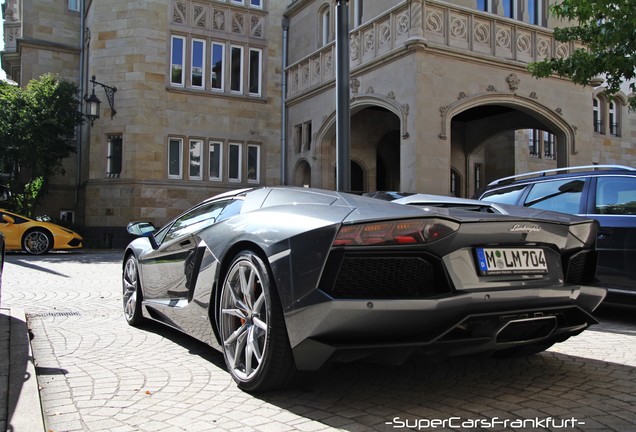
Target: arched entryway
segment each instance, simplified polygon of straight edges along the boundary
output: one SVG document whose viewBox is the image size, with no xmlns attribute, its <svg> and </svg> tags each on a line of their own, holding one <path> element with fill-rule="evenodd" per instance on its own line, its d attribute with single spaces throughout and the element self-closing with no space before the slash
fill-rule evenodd
<svg viewBox="0 0 636 432">
<path fill-rule="evenodd" d="M 451 157 L 450 165 L 456 170 L 455 175 L 462 178 L 461 196 L 470 197 L 483 185 L 494 179 L 519 173 L 559 167 L 568 165 L 570 153 L 574 147 L 574 129 L 557 113 L 545 107 L 532 98 L 526 98 L 508 94 L 489 94 L 470 97 L 451 104 L 443 117 L 444 125 L 450 133 Z"/>
<path fill-rule="evenodd" d="M 351 190 L 357 192 L 368 192 L 380 190 L 400 190 L 400 151 L 402 132 L 402 119 L 394 112 L 398 109 L 387 103 L 388 107 L 373 104 L 381 99 L 368 97 L 363 101 L 357 100 L 352 104 L 351 113 L 351 144 L 350 148 L 351 168 Z M 320 166 L 315 167 L 320 170 L 320 187 L 331 189 L 336 189 L 335 167 L 336 165 L 335 114 L 329 117 L 317 133 L 317 146 L 316 151 L 319 155 Z"/>
</svg>

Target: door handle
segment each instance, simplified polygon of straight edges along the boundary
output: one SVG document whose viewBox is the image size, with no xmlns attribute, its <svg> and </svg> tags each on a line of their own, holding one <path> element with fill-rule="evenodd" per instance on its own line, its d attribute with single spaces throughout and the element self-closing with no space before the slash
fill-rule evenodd
<svg viewBox="0 0 636 432">
<path fill-rule="evenodd" d="M 191 244 L 190 240 L 184 240 L 179 243 L 180 246 L 187 246 Z"/>
</svg>

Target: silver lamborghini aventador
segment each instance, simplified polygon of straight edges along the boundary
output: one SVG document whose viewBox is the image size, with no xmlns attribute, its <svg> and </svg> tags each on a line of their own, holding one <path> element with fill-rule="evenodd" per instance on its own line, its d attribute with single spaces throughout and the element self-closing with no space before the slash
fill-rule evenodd
<svg viewBox="0 0 636 432">
<path fill-rule="evenodd" d="M 126 248 L 123 264 L 123 307 L 126 320 L 135 327 L 150 318 L 180 330 L 222 351 L 229 371 L 239 387 L 247 391 L 261 391 L 285 387 L 299 374 L 320 368 L 327 362 L 367 360 L 403 363 L 414 351 L 441 356 L 477 353 L 512 355 L 536 353 L 579 333 L 597 321 L 591 314 L 606 295 L 603 289 L 586 286 L 595 280 L 597 222 L 572 216 L 547 212 L 527 216 L 468 210 L 459 206 L 408 205 L 331 191 L 304 188 L 268 187 L 234 191 L 206 200 L 157 230 L 148 222 L 132 222 L 127 229 L 138 237 Z"/>
</svg>

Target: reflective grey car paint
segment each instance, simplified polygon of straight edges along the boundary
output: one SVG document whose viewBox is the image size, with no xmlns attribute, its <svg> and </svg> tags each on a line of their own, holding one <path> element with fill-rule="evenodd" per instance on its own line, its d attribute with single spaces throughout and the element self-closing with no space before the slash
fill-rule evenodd
<svg viewBox="0 0 636 432">
<path fill-rule="evenodd" d="M 216 323 L 219 289 L 230 259 L 242 249 L 249 248 L 262 254 L 269 266 L 279 294 L 289 339 L 297 367 L 302 370 L 316 369 L 327 361 L 348 361 L 379 353 L 381 359 L 397 362 L 417 348 L 424 348 L 431 353 L 456 354 L 493 350 L 535 341 L 497 342 L 497 333 L 464 341 L 454 335 L 460 330 L 481 320 L 506 320 L 514 322 L 564 314 L 576 315 L 577 328 L 561 328 L 550 334 L 550 342 L 563 340 L 597 321 L 590 314 L 604 298 L 605 290 L 578 284 L 565 284 L 560 256 L 568 251 L 593 251 L 597 227 L 595 222 L 562 214 L 547 216 L 539 210 L 536 218 L 503 213 L 474 213 L 452 208 L 433 208 L 402 205 L 329 191 L 289 188 L 263 188 L 237 192 L 234 199 L 244 200 L 241 214 L 155 248 L 148 237 L 137 238 L 129 246 L 125 254 L 134 254 L 139 261 L 144 316 L 160 321 L 221 349 Z M 334 298 L 326 285 L 335 278 L 333 266 L 342 250 L 334 251 L 333 241 L 342 224 L 423 217 L 437 217 L 460 222 L 459 230 L 447 238 L 429 244 L 400 247 L 357 247 L 352 258 L 370 253 L 404 257 L 439 257 L 441 270 L 450 281 L 452 292 L 418 299 L 352 298 Z M 538 244 L 546 249 L 551 273 L 535 277 L 506 277 L 480 276 L 475 272 L 474 246 Z M 511 228 L 519 224 L 531 224 L 539 230 L 516 231 Z"/>
</svg>

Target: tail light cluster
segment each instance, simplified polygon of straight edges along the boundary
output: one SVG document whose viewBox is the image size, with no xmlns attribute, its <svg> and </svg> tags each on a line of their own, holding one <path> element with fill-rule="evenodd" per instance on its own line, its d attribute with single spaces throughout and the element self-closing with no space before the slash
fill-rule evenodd
<svg viewBox="0 0 636 432">
<path fill-rule="evenodd" d="M 334 241 L 333 246 L 372 246 L 395 245 L 423 244 L 430 243 L 450 235 L 459 229 L 459 224 L 451 221 L 432 218 L 434 219 L 421 219 L 386 221 L 342 226 L 339 231 Z"/>
</svg>

